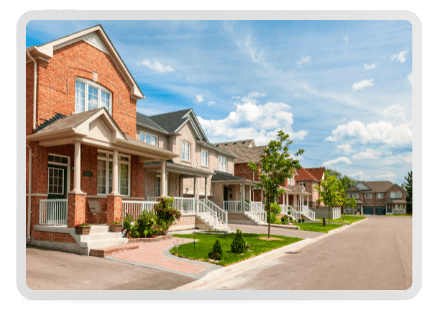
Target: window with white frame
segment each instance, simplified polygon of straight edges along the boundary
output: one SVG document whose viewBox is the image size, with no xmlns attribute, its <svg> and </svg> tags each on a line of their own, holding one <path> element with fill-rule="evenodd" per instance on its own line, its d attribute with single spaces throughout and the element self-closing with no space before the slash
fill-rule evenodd
<svg viewBox="0 0 438 313">
<path fill-rule="evenodd" d="M 48 170 L 48 193 L 50 194 L 63 195 L 64 193 L 64 169 L 49 167 Z"/>
<path fill-rule="evenodd" d="M 98 153 L 97 176 L 97 194 L 104 195 L 112 193 L 112 182 L 113 174 L 112 176 L 113 160 L 113 153 L 99 150 Z M 130 156 L 124 155 L 119 154 L 119 192 L 121 195 L 128 196 L 130 195 Z"/>
<path fill-rule="evenodd" d="M 373 198 L 373 194 L 371 193 L 365 193 L 364 196 L 365 199 L 372 199 Z"/>
<path fill-rule="evenodd" d="M 390 194 L 390 198 L 397 199 L 403 198 L 402 197 L 402 193 L 400 192 L 391 192 Z"/>
<path fill-rule="evenodd" d="M 218 158 L 218 170 L 221 171 L 226 172 L 227 170 L 227 158 L 220 156 Z"/>
<path fill-rule="evenodd" d="M 377 193 L 376 198 L 379 199 L 384 199 L 384 193 Z"/>
<path fill-rule="evenodd" d="M 79 113 L 99 108 L 105 107 L 110 114 L 112 114 L 112 93 L 107 89 L 100 85 L 96 83 L 83 78 L 75 78 L 75 112 Z"/>
<path fill-rule="evenodd" d="M 182 160 L 186 161 L 190 161 L 190 143 L 183 141 L 182 144 Z"/>
<path fill-rule="evenodd" d="M 201 166 L 208 167 L 208 151 L 205 150 L 201 150 Z"/>
<path fill-rule="evenodd" d="M 158 137 L 154 135 L 149 134 L 142 131 L 140 131 L 140 140 L 149 144 L 156 146 L 158 146 Z"/>
<path fill-rule="evenodd" d="M 294 176 L 290 177 L 292 178 L 288 178 L 288 185 L 290 186 L 294 186 Z"/>
<path fill-rule="evenodd" d="M 159 197 L 161 196 L 161 178 L 162 177 L 158 176 L 156 178 L 156 196 Z"/>
<path fill-rule="evenodd" d="M 306 189 L 306 183 L 304 182 L 299 182 L 299 183 L 300 186 L 304 186 Z"/>
</svg>

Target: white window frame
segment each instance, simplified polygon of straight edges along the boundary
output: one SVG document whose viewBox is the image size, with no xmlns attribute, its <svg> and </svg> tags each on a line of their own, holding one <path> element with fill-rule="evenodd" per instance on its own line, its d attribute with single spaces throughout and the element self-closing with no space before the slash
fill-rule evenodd
<svg viewBox="0 0 438 313">
<path fill-rule="evenodd" d="M 203 149 L 201 149 L 201 166 L 206 167 L 208 167 L 209 159 L 208 151 Z M 205 155 L 205 161 L 204 158 L 204 153 Z"/>
<path fill-rule="evenodd" d="M 376 199 L 384 199 L 385 195 L 384 193 L 377 193 L 376 195 Z"/>
<path fill-rule="evenodd" d="M 390 198 L 394 199 L 398 199 L 402 198 L 402 193 L 400 192 L 391 192 L 390 194 Z M 396 196 L 399 195 L 401 196 Z"/>
<path fill-rule="evenodd" d="M 223 172 L 227 172 L 227 158 L 222 156 L 218 156 L 218 170 Z"/>
<path fill-rule="evenodd" d="M 65 170 L 65 169 L 58 168 L 48 167 L 48 194 L 59 195 L 64 195 L 65 191 L 64 193 L 66 187 L 64 183 L 65 176 L 64 175 L 66 175 Z M 62 183 L 61 185 L 62 189 L 61 193 L 55 192 L 50 192 L 50 174 L 51 170 L 54 171 L 62 171 L 63 175 L 62 174 Z M 53 184 L 52 182 L 52 186 L 56 186 Z M 56 185 L 57 187 L 59 186 L 57 185 Z"/>
<path fill-rule="evenodd" d="M 188 142 L 183 140 L 182 145 L 181 159 L 184 161 L 190 162 L 191 152 L 191 144 Z"/>
<path fill-rule="evenodd" d="M 144 142 L 155 146 L 158 146 L 158 136 L 154 135 L 151 134 L 143 131 L 140 131 L 140 136 L 139 140 L 140 140 Z M 155 144 L 152 143 L 152 139 L 154 138 L 155 140 Z M 149 136 L 149 141 L 148 143 L 147 136 Z M 142 136 L 143 136 L 143 140 L 142 140 Z"/>
<path fill-rule="evenodd" d="M 364 199 L 373 199 L 373 194 L 371 193 L 365 193 L 364 195 Z"/>
<path fill-rule="evenodd" d="M 67 188 L 67 194 L 70 190 L 70 157 L 68 156 L 56 154 L 50 153 L 49 152 L 48 156 L 52 156 L 57 157 L 67 158 L 67 163 L 58 162 L 54 161 L 49 161 L 48 159 L 48 164 L 59 165 L 68 167 L 67 168 L 67 170 L 65 174 L 67 175 L 67 186 L 64 187 Z M 48 188 L 47 190 L 49 190 Z"/>
<path fill-rule="evenodd" d="M 119 166 L 118 170 L 120 171 L 118 176 L 119 180 L 118 192 L 123 196 L 129 197 L 131 193 L 130 194 L 131 188 L 131 156 L 119 153 L 119 161 L 118 159 Z M 97 195 L 108 195 L 110 187 L 112 188 L 112 179 L 110 182 L 109 178 L 110 162 L 113 162 L 113 152 L 104 150 L 98 150 L 98 155 L 96 159 L 101 160 L 106 162 L 105 181 L 105 193 L 97 193 Z M 120 191 L 121 185 L 120 187 L 121 177 L 121 164 L 128 164 L 128 194 L 122 194 Z M 99 153 L 105 153 L 107 156 L 100 156 Z M 128 161 L 122 160 L 122 156 L 124 158 L 128 158 Z"/>
<path fill-rule="evenodd" d="M 75 80 L 75 113 L 81 113 L 86 112 L 89 110 L 88 103 L 88 86 L 91 86 L 98 89 L 99 90 L 98 95 L 98 108 L 100 108 L 105 107 L 101 101 L 101 91 L 105 92 L 109 94 L 109 114 L 112 115 L 112 92 L 99 84 L 96 83 L 84 78 L 76 77 Z M 78 110 L 79 109 L 76 103 L 76 81 L 78 81 L 85 84 L 85 108 L 83 112 Z"/>
</svg>

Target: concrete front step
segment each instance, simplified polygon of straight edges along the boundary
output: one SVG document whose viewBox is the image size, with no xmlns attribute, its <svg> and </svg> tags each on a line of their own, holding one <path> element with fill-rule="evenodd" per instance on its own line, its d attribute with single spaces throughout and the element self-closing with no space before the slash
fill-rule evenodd
<svg viewBox="0 0 438 313">
<path fill-rule="evenodd" d="M 110 239 L 115 239 L 122 238 L 122 236 L 121 232 L 103 232 L 91 233 L 90 231 L 90 235 L 81 235 L 80 237 L 80 241 L 83 242 L 88 242 L 97 240 Z"/>
<path fill-rule="evenodd" d="M 128 238 L 118 238 L 116 239 L 106 239 L 96 240 L 85 242 L 86 246 L 89 250 L 94 249 L 107 247 L 121 245 L 128 244 Z"/>
<path fill-rule="evenodd" d="M 111 247 L 90 249 L 89 255 L 91 256 L 100 257 L 105 258 L 103 257 L 109 256 L 114 253 L 116 253 L 128 250 L 136 249 L 140 248 L 138 244 L 123 244 L 125 245 L 109 246 Z"/>
<path fill-rule="evenodd" d="M 90 232 L 90 234 L 99 233 L 103 233 L 110 232 L 110 226 L 103 224 L 99 225 L 91 225 Z"/>
</svg>

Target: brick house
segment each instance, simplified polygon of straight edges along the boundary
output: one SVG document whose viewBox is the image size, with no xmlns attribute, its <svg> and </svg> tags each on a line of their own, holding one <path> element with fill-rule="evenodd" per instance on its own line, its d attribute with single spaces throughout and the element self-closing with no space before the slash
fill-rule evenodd
<svg viewBox="0 0 438 313">
<path fill-rule="evenodd" d="M 364 214 L 388 215 L 393 214 L 406 214 L 406 191 L 398 185 L 388 181 L 363 181 L 348 189 L 346 192 L 349 198 L 355 197 L 358 211 Z"/>
<path fill-rule="evenodd" d="M 144 181 L 143 163 L 156 161 L 165 164 L 165 161 L 179 155 L 166 149 L 148 144 L 136 139 L 136 101 L 145 97 L 101 26 L 99 25 L 47 43 L 26 48 L 26 145 L 27 241 L 36 245 L 87 254 L 91 246 L 90 239 L 75 235 L 75 226 L 82 223 L 105 224 L 122 217 L 122 202 L 144 199 Z M 120 244 L 126 241 L 118 234 L 108 234 L 106 245 Z"/>
<path fill-rule="evenodd" d="M 264 206 L 263 192 L 256 186 L 260 178 L 252 171 L 247 163 L 252 162 L 259 164 L 260 158 L 263 154 L 264 150 L 267 146 L 256 146 L 255 141 L 251 139 L 219 143 L 214 144 L 221 149 L 227 151 L 236 156 L 234 163 L 234 170 L 235 176 L 246 179 L 246 182 L 236 182 L 236 184 L 240 184 L 245 192 L 244 201 L 246 200 L 255 204 L 260 203 L 260 207 Z M 298 177 L 298 173 L 295 173 L 293 177 L 288 179 L 280 185 L 284 192 L 277 200 L 281 208 L 281 214 L 287 214 L 290 210 L 309 215 L 309 219 L 314 212 L 309 212 L 308 204 L 311 193 L 307 192 L 303 186 L 296 184 L 296 177 Z"/>
<path fill-rule="evenodd" d="M 325 167 L 320 167 L 316 168 L 302 168 L 297 170 L 296 184 L 304 187 L 307 193 L 311 194 L 310 198 L 309 207 L 316 209 L 324 205 L 324 203 L 318 203 L 317 200 L 320 196 L 319 191 L 314 188 L 316 186 L 321 186 L 321 180 L 324 180 Z"/>
</svg>

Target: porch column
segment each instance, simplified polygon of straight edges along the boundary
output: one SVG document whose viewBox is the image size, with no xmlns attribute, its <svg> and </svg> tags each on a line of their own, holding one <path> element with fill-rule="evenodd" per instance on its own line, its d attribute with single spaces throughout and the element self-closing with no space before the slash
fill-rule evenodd
<svg viewBox="0 0 438 313">
<path fill-rule="evenodd" d="M 197 198 L 198 197 L 197 190 L 197 178 L 198 177 L 194 176 L 194 198 Z"/>
<path fill-rule="evenodd" d="M 161 163 L 161 197 L 163 197 L 167 196 L 166 190 L 167 182 L 166 164 L 166 160 L 162 160 Z"/>
<path fill-rule="evenodd" d="M 75 141 L 74 146 L 75 146 L 74 157 L 74 186 L 73 193 L 82 193 L 81 188 L 81 142 L 77 141 Z"/>
<path fill-rule="evenodd" d="M 75 140 L 74 147 L 75 145 L 74 158 L 74 184 L 73 189 L 68 195 L 67 225 L 67 227 L 72 228 L 79 224 L 85 223 L 86 221 L 85 207 L 86 197 L 86 193 L 81 191 L 81 142 Z"/>
<path fill-rule="evenodd" d="M 289 209 L 288 210 L 289 207 L 289 195 L 290 194 L 286 193 L 286 206 L 288 211 Z"/>
<path fill-rule="evenodd" d="M 205 205 L 207 202 L 207 181 L 208 177 L 206 175 L 205 180 L 205 187 L 204 200 Z"/>
<path fill-rule="evenodd" d="M 113 159 L 112 178 L 112 194 L 115 195 L 119 195 L 119 163 L 118 152 L 119 151 L 115 150 L 113 152 Z"/>
</svg>

